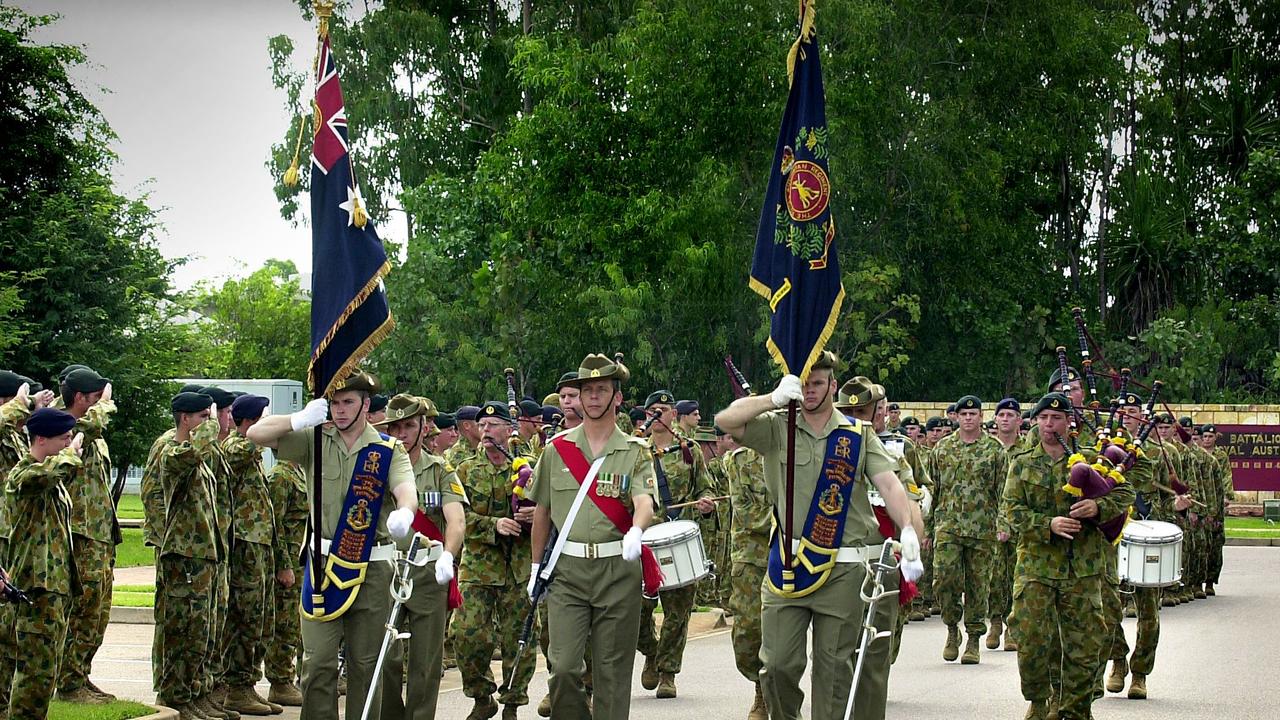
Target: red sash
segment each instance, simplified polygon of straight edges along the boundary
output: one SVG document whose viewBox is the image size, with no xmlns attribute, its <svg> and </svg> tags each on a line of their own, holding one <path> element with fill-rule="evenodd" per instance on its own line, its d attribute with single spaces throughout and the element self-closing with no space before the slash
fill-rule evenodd
<svg viewBox="0 0 1280 720">
<path fill-rule="evenodd" d="M 893 539 L 896 526 L 888 514 L 887 509 L 879 506 L 872 506 L 879 528 L 880 534 L 886 539 Z M 900 572 L 900 589 L 898 597 L 900 606 L 907 606 L 915 597 L 919 596 L 918 584 L 906 580 L 905 576 Z"/>
<path fill-rule="evenodd" d="M 632 519 L 621 499 L 601 497 L 597 492 L 597 484 L 593 483 L 586 494 L 601 512 L 625 535 L 633 526 Z M 580 485 L 586 480 L 590 465 L 577 445 L 563 437 L 557 437 L 551 441 L 569 472 Z M 641 560 L 643 575 L 643 589 L 646 596 L 654 597 L 662 585 L 663 577 L 655 556 L 649 547 L 642 545 L 641 552 Z M 568 532 L 569 528 L 564 528 L 563 532 Z"/>
<path fill-rule="evenodd" d="M 436 542 L 445 543 L 443 534 L 436 524 L 420 509 L 416 513 L 411 526 L 415 531 Z M 462 597 L 460 591 L 455 569 L 455 575 L 450 581 L 447 607 L 451 610 L 456 609 L 462 605 Z"/>
</svg>

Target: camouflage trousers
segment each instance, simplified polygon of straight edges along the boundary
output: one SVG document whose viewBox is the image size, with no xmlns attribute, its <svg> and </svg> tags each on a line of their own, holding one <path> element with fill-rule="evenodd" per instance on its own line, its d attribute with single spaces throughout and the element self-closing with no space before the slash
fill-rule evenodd
<svg viewBox="0 0 1280 720">
<path fill-rule="evenodd" d="M 73 555 L 81 585 L 81 593 L 73 598 L 66 633 L 66 642 L 58 683 L 59 690 L 68 691 L 83 687 L 88 680 L 93 659 L 102 644 L 109 618 L 112 595 L 115 546 L 108 542 L 98 542 L 76 534 L 73 545 Z"/>
<path fill-rule="evenodd" d="M 1225 543 L 1225 532 L 1221 519 L 1214 519 L 1214 527 L 1206 529 L 1205 534 L 1208 547 L 1207 556 L 1207 564 L 1205 576 L 1205 582 L 1215 584 L 1219 582 L 1223 563 L 1223 550 Z"/>
<path fill-rule="evenodd" d="M 273 684 L 289 684 L 295 682 L 299 674 L 295 665 L 301 646 L 300 595 L 302 568 L 294 568 L 295 583 L 287 589 L 272 578 L 269 582 L 271 598 L 271 623 L 264 634 L 266 645 L 264 667 L 266 679 Z"/>
<path fill-rule="evenodd" d="M 1013 579 L 1016 562 L 1016 541 L 1011 540 L 1006 542 L 997 542 L 994 547 L 988 608 L 988 619 L 1004 622 L 1012 611 L 1012 593 Z"/>
<path fill-rule="evenodd" d="M 642 604 L 637 646 L 637 650 L 647 658 L 654 658 L 658 672 L 677 674 L 681 671 L 683 653 L 687 639 L 689 622 L 694 604 L 696 584 L 660 592 L 658 601 L 644 599 Z M 663 605 L 663 620 L 659 632 L 653 615 L 659 601 Z"/>
<path fill-rule="evenodd" d="M 266 649 L 264 638 L 271 624 L 268 599 L 271 565 L 271 548 L 267 545 L 238 540 L 232 550 L 229 567 L 229 602 L 225 625 L 222 661 L 225 683 L 232 687 L 252 686 L 261 678 L 260 668 L 265 657 Z"/>
<path fill-rule="evenodd" d="M 159 659 L 163 657 L 164 643 L 163 625 L 158 622 L 161 596 L 164 592 L 163 583 L 163 575 L 160 571 L 161 561 L 161 554 L 159 548 L 154 548 L 154 565 L 156 569 L 155 581 L 154 608 L 156 622 L 153 626 L 153 637 L 151 657 L 152 661 L 152 690 L 158 690 L 161 683 L 161 676 L 162 664 Z"/>
<path fill-rule="evenodd" d="M 715 569 L 712 575 L 703 579 L 696 584 L 696 604 L 714 607 L 725 607 L 724 599 L 728 594 L 729 579 L 727 575 L 730 568 L 728 557 L 729 545 L 727 535 L 727 524 L 722 524 L 717 512 L 705 517 L 697 515 L 697 522 L 707 559 L 714 564 Z"/>
<path fill-rule="evenodd" d="M 0 602 L 0 698 L 9 698 L 13 670 L 13 660 L 12 649 L 16 644 L 14 625 L 16 617 L 14 605 Z M 8 539 L 0 536 L 0 558 L 8 558 Z"/>
<path fill-rule="evenodd" d="M 516 664 L 519 636 L 530 605 L 523 586 L 492 586 L 464 583 L 461 587 L 464 603 L 455 612 L 452 629 L 455 650 L 465 695 L 472 698 L 492 697 L 497 688 L 490 665 L 495 648 L 501 648 L 503 679 L 508 688 L 497 700 L 503 705 L 526 705 L 529 701 L 527 690 L 534 671 L 537 651 L 531 642 L 520 656 L 518 674 L 511 676 Z"/>
<path fill-rule="evenodd" d="M 164 554 L 157 569 L 158 589 L 155 599 L 155 628 L 164 635 L 159 682 L 156 687 L 159 702 L 170 707 L 186 704 L 212 690 L 207 684 L 207 664 L 209 657 L 217 563 L 211 561 Z"/>
<path fill-rule="evenodd" d="M 745 563 L 734 563 L 728 583 L 731 589 L 730 608 L 733 613 L 732 638 L 736 667 L 745 678 L 752 682 L 757 682 L 761 664 L 759 655 L 761 642 L 761 587 L 767 567 Z"/>
<path fill-rule="evenodd" d="M 864 663 L 857 681 L 858 685 L 852 716 L 853 720 L 885 720 L 890 669 L 898 648 L 900 619 L 905 619 L 905 609 L 900 607 L 896 595 L 876 601 L 871 622 L 877 633 L 885 629 L 893 632 L 892 636 L 869 639 Z M 885 592 L 900 590 L 901 574 L 896 569 L 884 574 L 881 580 Z M 865 619 L 865 607 L 857 621 L 860 627 Z M 856 653 L 850 660 L 856 668 L 857 658 Z M 860 634 L 857 642 L 863 641 Z"/>
<path fill-rule="evenodd" d="M 208 656 L 205 666 L 205 686 L 211 691 L 224 682 L 225 667 L 222 649 L 226 641 L 226 626 L 230 604 L 229 565 L 226 561 L 216 564 L 214 585 L 212 589 L 213 595 Z"/>
<path fill-rule="evenodd" d="M 1193 587 L 1201 585 L 1206 582 L 1208 574 L 1208 530 L 1197 523 L 1184 533 L 1184 539 L 1189 537 L 1191 544 L 1190 549 L 1184 547 L 1184 554 L 1188 555 L 1189 562 L 1183 583 Z"/>
<path fill-rule="evenodd" d="M 1097 668 L 1103 642 L 1102 578 L 1098 576 L 1057 580 L 1020 576 L 1015 579 L 1013 614 L 1019 633 L 1018 662 L 1022 696 L 1029 701 L 1042 702 L 1049 698 L 1059 686 L 1060 720 L 1088 720 L 1093 700 Z"/>
<path fill-rule="evenodd" d="M 1162 590 L 1157 588 L 1138 587 L 1133 589 L 1133 598 L 1137 615 L 1137 629 L 1132 657 L 1128 657 L 1129 650 L 1120 617 L 1116 619 L 1114 632 L 1112 636 L 1109 655 L 1111 660 L 1127 660 L 1131 671 L 1138 674 L 1148 675 L 1153 671 L 1160 630 L 1160 620 L 1159 615 Z M 1106 608 L 1109 613 L 1114 609 L 1109 603 Z"/>
<path fill-rule="evenodd" d="M 959 625 L 963 617 L 967 633 L 971 635 L 985 633 L 995 542 L 970 538 L 951 537 L 935 545 L 934 556 L 935 569 L 934 582 L 934 593 L 941 609 L 944 622 L 949 626 Z"/>
<path fill-rule="evenodd" d="M 44 720 L 47 716 L 51 698 L 54 694 L 67 631 L 68 616 L 72 601 L 65 595 L 38 590 L 30 592 L 34 603 L 17 605 L 14 611 L 14 637 L 17 644 L 2 649 L 11 661 L 6 663 L 12 669 L 11 688 L 8 698 L 8 718 L 15 720 Z"/>
</svg>

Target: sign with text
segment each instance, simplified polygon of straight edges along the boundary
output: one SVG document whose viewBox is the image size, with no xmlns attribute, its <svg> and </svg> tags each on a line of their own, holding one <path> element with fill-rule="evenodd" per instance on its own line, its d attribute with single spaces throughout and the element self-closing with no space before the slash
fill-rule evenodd
<svg viewBox="0 0 1280 720">
<path fill-rule="evenodd" d="M 1280 425 L 1233 425 L 1217 424 L 1216 429 L 1219 435 L 1217 445 L 1225 449 L 1230 457 L 1233 484 L 1237 491 L 1280 491 Z"/>
</svg>

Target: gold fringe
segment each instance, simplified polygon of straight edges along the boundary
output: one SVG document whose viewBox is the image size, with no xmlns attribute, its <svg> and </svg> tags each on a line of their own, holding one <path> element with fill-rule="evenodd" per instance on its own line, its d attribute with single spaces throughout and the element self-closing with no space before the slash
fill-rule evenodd
<svg viewBox="0 0 1280 720">
<path fill-rule="evenodd" d="M 749 280 L 749 288 L 767 300 L 770 299 L 772 295 L 772 290 L 765 284 L 754 277 L 750 275 Z"/>
<path fill-rule="evenodd" d="M 390 270 L 389 261 L 384 261 L 383 265 L 377 270 L 366 284 L 347 305 L 343 312 L 329 329 L 324 337 L 312 354 L 307 371 L 309 388 L 315 391 L 313 370 L 316 361 L 325 351 L 338 331 L 359 306 L 365 301 Z M 394 319 L 388 310 L 388 319 L 360 346 L 334 375 L 321 395 L 328 395 L 332 387 L 345 378 L 344 371 L 349 375 L 371 350 L 388 335 L 394 327 Z"/>
<path fill-rule="evenodd" d="M 804 57 L 801 45 L 810 43 L 815 29 L 815 19 L 816 11 L 814 7 L 814 0 L 800 0 L 800 31 L 797 38 L 790 48 L 787 59 L 789 88 L 793 82 L 797 58 L 803 59 Z"/>
<path fill-rule="evenodd" d="M 1069 484 L 1065 484 L 1062 488 L 1063 491 L 1067 493 L 1076 497 L 1082 497 L 1083 493 L 1082 489 L 1078 488 Z"/>
<path fill-rule="evenodd" d="M 804 365 L 802 372 L 798 374 L 801 380 L 805 380 L 812 366 L 821 355 L 834 330 L 845 295 L 845 291 L 842 283 L 839 292 L 836 297 L 822 331 Z"/>
</svg>

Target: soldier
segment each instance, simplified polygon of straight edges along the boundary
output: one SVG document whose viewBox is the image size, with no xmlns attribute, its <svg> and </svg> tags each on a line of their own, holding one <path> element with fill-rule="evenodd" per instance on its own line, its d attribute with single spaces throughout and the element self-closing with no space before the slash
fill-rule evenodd
<svg viewBox="0 0 1280 720">
<path fill-rule="evenodd" d="M 526 397 L 518 403 L 519 412 L 518 425 L 521 442 L 520 453 L 534 459 L 540 455 L 542 448 L 541 428 L 542 405 Z"/>
<path fill-rule="evenodd" d="M 385 418 L 389 399 L 387 395 L 379 393 L 371 396 L 367 418 L 370 425 L 377 425 L 382 423 Z"/>
<path fill-rule="evenodd" d="M 316 398 L 296 414 L 266 417 L 249 430 L 249 439 L 259 445 L 278 450 L 277 457 L 299 463 L 306 474 L 309 499 L 313 488 L 315 434 L 320 432 L 323 456 L 322 515 L 320 525 L 322 551 L 332 564 L 364 566 L 364 580 L 346 588 L 331 584 L 321 592 L 312 593 L 304 578 L 302 634 L 304 649 L 303 676 L 303 720 L 337 720 L 338 649 L 345 646 L 348 674 L 345 717 L 360 718 L 367 696 L 372 692 L 370 719 L 380 717 L 380 702 L 371 680 L 390 608 L 389 588 L 396 547 L 390 540 L 408 535 L 418 504 L 412 467 L 401 443 L 385 439 L 366 421 L 370 395 L 377 391 L 377 381 L 368 373 L 356 372 L 332 393 L 332 402 Z M 338 534 L 362 540 L 330 549 L 329 545 Z M 367 502 L 380 503 L 378 514 L 370 517 Z M 367 556 L 352 555 L 350 546 L 364 547 Z M 363 496 L 373 493 L 372 502 Z M 332 423 L 325 422 L 331 412 Z"/>
<path fill-rule="evenodd" d="M 680 400 L 675 403 L 676 423 L 672 430 L 687 438 L 693 438 L 697 431 L 701 418 L 699 402 L 692 400 Z"/>
<path fill-rule="evenodd" d="M 9 565 L 6 583 L 27 590 L 32 601 L 14 606 L 14 645 L 2 648 L 7 658 L 5 669 L 10 672 L 7 717 L 13 720 L 45 720 L 55 688 L 73 596 L 81 592 L 76 563 L 70 519 L 73 510 L 66 486 L 80 472 L 83 435 L 71 436 L 78 420 L 68 412 L 46 407 L 35 410 L 25 422 L 31 445 L 9 472 L 4 489 L 11 505 L 13 528 L 8 555 Z"/>
<path fill-rule="evenodd" d="M 479 410 L 479 406 L 465 405 L 460 407 L 455 411 L 454 416 L 460 439 L 444 456 L 447 464 L 455 468 L 477 450 L 480 440 L 480 433 L 477 421 Z"/>
<path fill-rule="evenodd" d="M 898 430 L 908 438 L 914 444 L 918 447 L 922 446 L 922 429 L 920 421 L 912 415 L 902 419 Z"/>
<path fill-rule="evenodd" d="M 665 390 L 656 390 L 645 401 L 645 410 L 659 419 L 650 426 L 649 440 L 661 511 L 655 516 L 652 525 L 682 518 L 685 509 L 667 510 L 671 505 L 697 501 L 696 513 L 714 519 L 715 503 L 710 499 L 715 493 L 700 450 L 685 439 L 678 436 L 674 428 L 676 412 L 673 395 Z M 695 603 L 696 583 L 660 592 L 664 618 L 659 635 L 653 616 L 658 601 L 645 599 L 641 616 L 637 649 L 646 657 L 640 680 L 645 690 L 657 690 L 656 696 L 663 699 L 677 697 L 675 677 L 681 670 L 683 651 L 687 640 L 688 624 Z M 715 544 L 713 540 L 707 554 L 715 556 Z"/>
<path fill-rule="evenodd" d="M 115 700 L 114 696 L 100 690 L 89 679 L 93 659 L 102 643 L 110 613 L 117 526 L 111 493 L 111 462 L 108 447 L 103 435 L 115 409 L 110 382 L 89 368 L 77 368 L 66 374 L 61 386 L 61 398 L 67 412 L 77 419 L 77 432 L 85 435 L 82 464 L 75 467 L 74 475 L 66 488 L 71 498 L 73 547 L 82 590 L 73 597 L 66 633 L 66 647 L 59 672 L 58 698 L 70 702 L 99 704 Z"/>
<path fill-rule="evenodd" d="M 980 639 L 986 627 L 1001 489 L 1007 466 L 1007 458 L 1001 444 L 981 431 L 982 405 L 977 397 L 968 394 L 956 403 L 961 425 L 958 433 L 939 442 L 932 453 L 929 473 L 935 484 L 933 513 L 934 531 L 935 591 L 948 632 L 943 654 L 944 661 L 954 661 L 959 654 L 959 624 L 962 616 L 961 597 L 963 593 L 963 617 L 968 638 L 961 661 L 963 665 L 980 663 Z"/>
<path fill-rule="evenodd" d="M 577 427 L 582 424 L 583 419 L 580 402 L 580 395 L 578 387 L 573 384 L 576 380 L 576 372 L 570 371 L 563 374 L 559 380 L 556 390 L 559 406 L 564 415 L 564 421 L 562 430 L 569 430 Z"/>
<path fill-rule="evenodd" d="M 440 413 L 434 415 L 425 431 L 431 436 L 427 447 L 429 454 L 443 458 L 455 445 L 459 443 L 460 434 L 457 428 L 456 418 L 452 414 L 446 413 Z M 435 412 L 434 405 L 431 411 Z"/>
<path fill-rule="evenodd" d="M 1176 420 L 1171 413 L 1162 413 L 1157 415 L 1155 433 L 1158 437 L 1171 485 L 1184 484 L 1188 489 L 1188 493 L 1178 497 L 1189 498 L 1189 494 L 1193 489 L 1188 482 L 1189 474 L 1184 466 L 1184 446 L 1176 438 Z M 1182 567 L 1182 580 L 1179 586 L 1166 589 L 1162 606 L 1172 606 L 1190 601 L 1190 571 L 1194 546 L 1194 538 L 1188 518 L 1191 504 L 1188 499 L 1188 508 L 1175 512 L 1174 521 L 1183 532 Z"/>
<path fill-rule="evenodd" d="M 275 521 L 262 467 L 262 450 L 246 438 L 247 430 L 261 418 L 269 402 L 268 397 L 246 394 L 235 399 L 230 408 L 235 428 L 221 444 L 230 472 L 234 519 L 232 524 L 234 532 L 228 566 L 230 594 L 225 630 L 223 665 L 228 690 L 225 707 L 243 714 L 266 715 L 282 711 L 283 707 L 257 695 L 254 685 L 260 678 L 260 667 L 265 657 L 269 623 L 268 603 L 272 573 Z"/>
<path fill-rule="evenodd" d="M 1186 477 L 1182 479 L 1191 486 L 1193 495 L 1204 504 L 1188 510 L 1188 531 L 1193 536 L 1188 577 L 1183 580 L 1189 587 L 1188 600 L 1206 599 L 1205 585 L 1208 575 L 1208 563 L 1210 539 L 1209 527 L 1210 523 L 1209 510 L 1212 506 L 1215 495 L 1210 465 L 1211 458 L 1199 443 L 1193 420 L 1190 416 L 1184 416 L 1178 420 L 1186 432 L 1183 448 L 1183 464 Z"/>
<path fill-rule="evenodd" d="M 952 403 L 946 408 L 945 415 L 945 419 L 954 426 L 958 426 L 959 422 L 959 408 L 958 403 Z"/>
<path fill-rule="evenodd" d="M 213 610 L 211 617 L 209 656 L 204 665 L 206 673 L 205 686 L 213 689 L 204 702 L 208 707 L 206 714 L 227 720 L 238 720 L 238 713 L 225 707 L 228 689 L 225 683 L 224 647 L 226 643 L 226 626 L 230 603 L 230 549 L 234 543 L 233 530 L 234 504 L 233 475 L 222 445 L 232 434 L 234 423 L 231 414 L 231 406 L 237 396 L 233 393 L 215 386 L 201 388 L 202 393 L 213 399 L 219 430 L 209 463 L 215 479 L 214 490 L 215 516 L 219 534 L 228 552 L 218 560 L 215 570 Z"/>
<path fill-rule="evenodd" d="M 902 531 L 903 570 L 908 581 L 916 581 L 920 572 L 918 534 L 911 525 L 910 507 L 895 472 L 896 465 L 872 430 L 864 424 L 854 424 L 832 408 L 837 360 L 833 353 L 823 352 L 803 382 L 794 375 L 785 375 L 771 395 L 742 397 L 718 414 L 715 422 L 742 444 L 764 455 L 765 483 L 778 518 L 790 516 L 795 528 L 810 528 L 810 519 L 820 531 L 805 533 L 804 553 L 812 559 L 834 562 L 816 574 L 794 559 L 801 546 L 799 536 L 793 539 L 783 561 L 780 527 L 774 531 L 762 599 L 762 639 L 760 680 L 770 716 L 778 720 L 798 720 L 804 698 L 799 683 L 805 671 L 809 629 L 813 628 L 812 717 L 816 720 L 842 718 L 852 678 L 854 652 L 858 644 L 865 608 L 858 595 L 867 571 L 864 563 L 875 554 L 882 538 L 863 483 L 873 483 L 886 501 L 887 512 Z M 796 425 L 794 484 L 797 509 L 786 496 L 784 479 L 788 439 L 786 413 L 775 411 L 793 401 L 801 405 Z M 843 479 L 841 483 L 819 483 L 819 475 Z"/>
<path fill-rule="evenodd" d="M 631 680 L 640 621 L 642 569 L 638 561 L 643 553 L 641 534 L 653 518 L 656 491 L 652 458 L 644 441 L 624 434 L 617 428 L 617 412 L 628 370 L 603 355 L 592 354 L 583 359 L 572 385 L 579 390 L 583 424 L 559 436 L 535 466 L 533 486 L 534 516 L 532 557 L 541 558 L 553 522 L 560 530 L 552 591 L 548 595 L 550 626 L 549 680 L 552 716 L 560 720 L 624 720 L 629 717 Z M 590 712 L 582 685 L 583 657 L 588 641 L 593 655 L 594 707 Z M 586 497 L 570 518 L 570 507 L 587 481 L 595 482 L 596 492 Z M 590 477 L 579 477 L 580 462 L 591 463 Z M 531 576 L 539 572 L 540 564 L 533 564 Z M 530 591 L 536 579 L 530 576 Z"/>
<path fill-rule="evenodd" d="M 275 525 L 272 563 L 274 580 L 271 584 L 271 621 L 266 636 L 265 675 L 270 684 L 267 701 L 284 706 L 302 706 L 302 694 L 297 685 L 295 662 L 301 642 L 299 606 L 299 591 L 302 568 L 300 560 L 305 537 L 308 514 L 305 482 L 302 470 L 295 462 L 278 460 L 268 475 L 267 485 Z"/>
<path fill-rule="evenodd" d="M 434 542 L 417 552 L 426 563 L 409 570 L 414 591 L 402 607 L 400 627 L 411 634 L 407 642 L 408 668 L 407 695 L 402 697 L 401 688 L 405 681 L 405 654 L 402 642 L 393 643 L 383 670 L 382 720 L 402 720 L 407 714 L 411 720 L 432 720 L 436 713 L 450 592 L 453 586 L 455 561 L 461 550 L 464 532 L 466 495 L 457 476 L 440 456 L 424 451 L 423 442 L 431 426 L 431 416 L 437 412 L 434 404 L 428 399 L 400 393 L 390 400 L 383 423 L 388 433 L 405 447 L 413 469 L 420 513 L 429 520 Z M 406 538 L 396 542 L 401 552 L 407 552 L 412 541 Z"/>
<path fill-rule="evenodd" d="M 215 446 L 219 429 L 212 400 L 206 394 L 181 392 L 171 400 L 176 432 L 157 452 L 157 478 L 163 491 L 166 516 L 160 531 L 155 608 L 156 627 L 169 641 L 161 643 L 160 669 L 157 687 L 157 701 L 178 711 L 181 720 L 202 720 L 213 715 L 207 699 L 212 692 L 206 672 L 212 631 L 216 565 L 227 556 L 225 537 L 218 532 L 215 501 L 216 481 L 209 462 L 216 460 Z"/>
<path fill-rule="evenodd" d="M 770 530 L 772 525 L 772 507 L 765 491 L 763 461 L 759 453 L 737 444 L 732 437 L 717 428 L 723 453 L 722 463 L 726 474 L 732 508 L 731 541 L 730 606 L 734 615 L 732 638 L 736 665 L 740 673 L 755 685 L 755 696 L 746 720 L 768 720 L 768 711 L 759 682 L 761 633 L 761 586 L 765 573 Z"/>
<path fill-rule="evenodd" d="M 932 416 L 926 421 L 925 428 L 925 434 L 924 445 L 931 450 L 944 436 L 944 430 L 946 426 L 946 419 L 939 416 Z"/>
<path fill-rule="evenodd" d="M 459 578 L 466 601 L 455 618 L 452 630 L 465 694 L 475 702 L 467 720 L 484 720 L 497 714 L 501 703 L 504 720 L 515 717 L 519 707 L 528 703 L 527 687 L 534 670 L 534 648 L 529 645 L 517 659 L 519 633 L 530 606 L 524 592 L 532 560 L 526 526 L 532 519 L 533 507 L 514 508 L 512 463 L 501 450 L 511 437 L 512 419 L 505 403 L 485 402 L 480 411 L 481 451 L 458 467 L 458 477 L 470 500 L 466 515 L 466 541 Z M 501 651 L 505 691 L 495 700 L 496 683 L 489 665 L 496 647 Z"/>
<path fill-rule="evenodd" d="M 1069 477 L 1066 451 L 1057 439 L 1067 434 L 1073 402 L 1063 393 L 1048 393 L 1032 409 L 1042 429 L 1037 444 L 1011 455 L 1003 499 L 1018 546 L 1013 615 L 1018 634 L 1018 663 L 1023 697 L 1029 701 L 1027 720 L 1047 719 L 1053 687 L 1051 673 L 1060 674 L 1061 691 L 1059 717 L 1063 720 L 1086 720 L 1091 717 L 1095 674 L 1102 643 L 1101 582 L 1108 563 L 1114 561 L 1114 550 L 1094 521 L 1113 517 L 1125 511 L 1134 498 L 1134 490 L 1123 483 L 1101 498 L 1079 500 L 1062 489 Z"/>
<path fill-rule="evenodd" d="M 901 412 L 899 404 L 895 402 L 887 405 L 887 416 L 885 421 L 886 429 L 896 432 L 902 427 L 901 416 Z"/>
<path fill-rule="evenodd" d="M 1209 539 L 1208 562 L 1204 590 L 1206 596 L 1216 596 L 1215 585 L 1219 582 L 1223 561 L 1223 548 L 1225 544 L 1225 525 L 1226 511 L 1235 497 L 1232 479 L 1230 459 L 1225 449 L 1216 446 L 1218 435 L 1215 425 L 1207 424 L 1201 427 L 1200 439 L 1202 447 L 1211 457 L 1213 464 L 1205 463 L 1210 472 L 1209 486 L 1213 489 L 1212 502 L 1206 514 L 1209 515 Z"/>
<path fill-rule="evenodd" d="M 1007 517 L 1003 510 L 998 510 L 997 515 L 996 545 L 994 551 L 989 609 L 990 630 L 985 641 L 987 649 L 997 650 L 1001 645 L 1002 626 L 1012 611 L 1012 592 L 1014 569 L 1016 562 L 1016 541 L 1012 536 Z M 1004 450 L 1007 456 L 1019 447 L 1019 429 L 1021 421 L 1021 406 L 1015 398 L 1003 398 L 996 406 L 994 421 L 996 428 L 995 438 Z M 1011 629 L 1004 633 L 1004 651 L 1017 651 L 1017 645 Z"/>
</svg>

